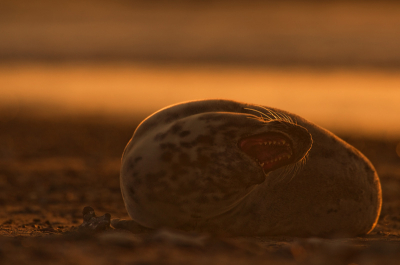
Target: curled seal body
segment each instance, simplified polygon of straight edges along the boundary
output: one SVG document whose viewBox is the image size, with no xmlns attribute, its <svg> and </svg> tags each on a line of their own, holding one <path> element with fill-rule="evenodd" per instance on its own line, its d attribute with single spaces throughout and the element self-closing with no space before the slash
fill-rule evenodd
<svg viewBox="0 0 400 265">
<path fill-rule="evenodd" d="M 377 223 L 382 200 L 379 178 L 373 166 L 363 154 L 330 132 L 294 114 L 278 109 L 226 100 L 202 100 L 182 103 L 165 108 L 146 118 L 138 127 L 123 154 L 120 178 L 121 189 L 126 208 L 132 220 L 142 226 L 150 228 L 171 227 L 190 231 L 194 230 L 220 234 L 243 235 L 329 236 L 333 235 L 354 236 L 369 233 Z"/>
</svg>

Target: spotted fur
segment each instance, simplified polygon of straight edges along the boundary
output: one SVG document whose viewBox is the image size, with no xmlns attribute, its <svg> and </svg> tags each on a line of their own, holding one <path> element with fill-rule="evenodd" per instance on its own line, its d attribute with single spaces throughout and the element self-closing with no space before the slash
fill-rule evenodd
<svg viewBox="0 0 400 265">
<path fill-rule="evenodd" d="M 164 108 L 144 120 L 135 131 L 123 154 L 120 180 L 122 193 L 128 213 L 133 220 L 143 226 L 153 228 L 168 226 L 188 230 L 204 231 L 222 234 L 245 235 L 286 235 L 299 236 L 358 235 L 368 233 L 376 224 L 381 206 L 381 193 L 379 179 L 371 163 L 357 150 L 326 130 L 319 127 L 294 114 L 272 108 L 225 100 L 204 100 L 183 103 Z M 295 152 L 293 163 L 266 174 L 261 166 L 238 147 L 239 139 L 264 132 L 278 132 L 286 136 L 292 141 Z"/>
</svg>

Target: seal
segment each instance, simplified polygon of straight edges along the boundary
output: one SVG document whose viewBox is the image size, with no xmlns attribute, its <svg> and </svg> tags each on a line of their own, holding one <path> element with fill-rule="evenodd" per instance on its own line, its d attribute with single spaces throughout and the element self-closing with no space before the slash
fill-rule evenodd
<svg viewBox="0 0 400 265">
<path fill-rule="evenodd" d="M 369 233 L 376 225 L 381 207 L 382 198 L 379 178 L 373 166 L 363 154 L 330 132 L 296 115 L 279 109 L 226 100 L 201 100 L 181 103 L 164 108 L 145 119 L 137 128 L 123 153 L 120 175 L 121 190 L 127 211 L 134 224 L 150 228 L 170 227 L 179 229 L 228 235 L 269 236 L 283 235 L 304 237 L 313 236 L 355 236 Z"/>
</svg>

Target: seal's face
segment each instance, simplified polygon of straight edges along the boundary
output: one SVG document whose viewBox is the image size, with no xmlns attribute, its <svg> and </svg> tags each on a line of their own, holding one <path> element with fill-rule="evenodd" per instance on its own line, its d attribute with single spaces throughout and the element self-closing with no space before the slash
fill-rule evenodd
<svg viewBox="0 0 400 265">
<path fill-rule="evenodd" d="M 255 135 L 243 138 L 239 141 L 238 145 L 241 150 L 248 155 L 258 162 L 265 172 L 268 172 L 278 168 L 289 164 L 293 162 L 293 154 L 291 141 L 287 137 L 282 134 L 276 133 L 264 133 Z"/>
<path fill-rule="evenodd" d="M 256 161 L 263 169 L 265 173 L 267 173 L 282 167 L 295 163 L 304 159 L 312 145 L 312 140 L 311 136 L 306 129 L 292 123 L 280 121 L 278 125 L 271 124 L 272 129 L 268 132 L 248 136 L 241 138 L 238 142 L 239 149 Z M 279 128 L 284 128 L 287 130 L 279 131 Z M 277 123 L 277 121 L 272 121 L 271 123 Z M 277 131 L 273 131 L 276 126 Z"/>
</svg>

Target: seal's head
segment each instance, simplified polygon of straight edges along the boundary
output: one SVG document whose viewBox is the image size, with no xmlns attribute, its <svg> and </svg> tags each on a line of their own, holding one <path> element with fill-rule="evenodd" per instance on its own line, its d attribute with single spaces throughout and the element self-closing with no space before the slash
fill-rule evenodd
<svg viewBox="0 0 400 265">
<path fill-rule="evenodd" d="M 267 121 L 266 124 L 271 129 L 267 132 L 251 135 L 241 138 L 238 142 L 238 148 L 256 161 L 263 169 L 265 173 L 267 173 L 282 167 L 306 160 L 306 156 L 312 145 L 312 138 L 309 132 L 304 128 L 289 121 L 274 121 Z"/>
</svg>

